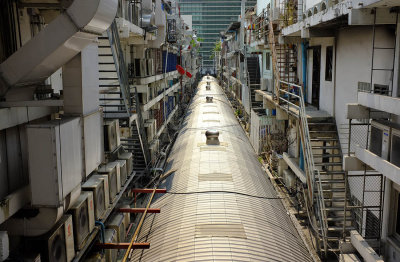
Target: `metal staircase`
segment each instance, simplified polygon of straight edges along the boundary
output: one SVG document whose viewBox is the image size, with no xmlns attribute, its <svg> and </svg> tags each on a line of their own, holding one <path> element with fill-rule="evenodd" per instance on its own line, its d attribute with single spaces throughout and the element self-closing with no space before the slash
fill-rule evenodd
<svg viewBox="0 0 400 262">
<path fill-rule="evenodd" d="M 98 38 L 99 42 L 99 68 L 100 90 L 100 99 L 103 110 L 104 119 L 109 120 L 118 119 L 121 127 L 129 128 L 129 133 L 127 137 L 121 139 L 124 148 L 133 153 L 133 159 L 134 169 L 139 170 L 144 170 L 150 162 L 150 155 L 139 102 L 136 87 L 130 87 L 127 68 L 125 63 L 122 49 L 120 43 L 117 26 L 114 20 L 107 32 Z"/>
<path fill-rule="evenodd" d="M 308 121 L 308 126 L 315 167 L 319 170 L 321 181 L 326 216 L 327 222 L 327 233 L 328 251 L 335 252 L 339 252 L 338 240 L 347 235 L 349 231 L 354 229 L 350 211 L 351 207 L 349 199 L 349 188 L 347 187 L 345 171 L 342 168 L 342 161 L 343 157 L 339 138 L 334 118 L 317 118 Z M 345 212 L 345 203 L 347 208 Z"/>
<path fill-rule="evenodd" d="M 260 88 L 260 74 L 259 61 L 258 56 L 248 56 L 250 57 L 246 57 L 246 63 L 248 75 L 248 79 L 247 81 L 249 86 L 251 99 L 251 107 L 254 108 L 262 108 L 262 102 L 255 101 L 255 90 L 261 89 Z"/>
</svg>

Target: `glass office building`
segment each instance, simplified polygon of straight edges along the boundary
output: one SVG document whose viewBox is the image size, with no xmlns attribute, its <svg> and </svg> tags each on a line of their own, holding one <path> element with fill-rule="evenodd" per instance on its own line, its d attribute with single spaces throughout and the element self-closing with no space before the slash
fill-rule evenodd
<svg viewBox="0 0 400 262">
<path fill-rule="evenodd" d="M 221 31 L 225 31 L 230 23 L 237 21 L 240 14 L 241 0 L 178 0 L 180 8 L 181 15 L 192 15 L 192 29 L 197 32 L 197 37 L 202 39 L 200 52 L 203 62 L 203 67 L 208 68 L 213 68 L 213 59 L 210 58 L 212 49 L 214 48 L 215 44 L 219 37 Z M 256 0 L 246 1 L 246 7 L 252 7 L 256 4 Z"/>
</svg>

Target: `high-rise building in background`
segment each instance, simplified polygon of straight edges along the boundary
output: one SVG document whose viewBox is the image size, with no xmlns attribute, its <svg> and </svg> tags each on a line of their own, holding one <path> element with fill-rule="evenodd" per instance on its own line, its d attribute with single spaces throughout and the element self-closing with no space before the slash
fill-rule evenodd
<svg viewBox="0 0 400 262">
<path fill-rule="evenodd" d="M 225 31 L 227 27 L 231 22 L 238 21 L 238 17 L 241 12 L 241 0 L 178 0 L 180 7 L 181 15 L 192 15 L 192 28 L 196 33 L 199 40 L 200 37 L 201 43 L 200 53 L 203 63 L 203 68 L 213 68 L 214 59 L 210 58 L 212 49 L 213 49 L 221 31 Z M 246 1 L 246 7 L 253 7 L 257 2 L 253 0 L 251 1 Z"/>
</svg>

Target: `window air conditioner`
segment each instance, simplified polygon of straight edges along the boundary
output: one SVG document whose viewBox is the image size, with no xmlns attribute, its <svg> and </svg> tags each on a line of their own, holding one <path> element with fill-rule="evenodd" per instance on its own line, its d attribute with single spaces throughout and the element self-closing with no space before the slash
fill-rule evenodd
<svg viewBox="0 0 400 262">
<path fill-rule="evenodd" d="M 51 231 L 42 236 L 35 242 L 42 250 L 41 258 L 45 261 L 70 262 L 75 255 L 74 242 L 73 223 L 71 215 L 64 215 Z"/>
<path fill-rule="evenodd" d="M 120 213 L 116 213 L 109 221 L 111 221 L 105 226 L 108 228 L 116 230 L 117 234 L 117 240 L 119 243 L 124 242 L 125 242 L 125 235 L 126 231 L 125 218 L 124 214 Z"/>
<path fill-rule="evenodd" d="M 392 128 L 391 137 L 391 142 L 390 161 L 391 163 L 399 167 L 400 167 L 400 128 Z"/>
<path fill-rule="evenodd" d="M 99 175 L 92 175 L 82 186 L 82 190 L 87 191 L 91 191 L 93 194 L 95 214 L 95 218 L 96 220 L 100 220 L 104 215 L 109 205 L 109 188 L 108 178 L 107 176 Z"/>
<path fill-rule="evenodd" d="M 391 132 L 390 123 L 387 121 L 371 121 L 371 129 L 369 149 L 371 152 L 386 160 L 388 160 L 389 155 L 390 137 L 390 130 Z"/>
<path fill-rule="evenodd" d="M 127 179 L 127 169 L 126 160 L 124 160 L 120 159 L 122 160 L 118 160 L 114 161 L 119 163 L 120 182 L 122 188 L 125 183 Z"/>
<path fill-rule="evenodd" d="M 93 193 L 90 191 L 82 191 L 81 195 L 73 205 L 69 211 L 72 215 L 73 221 L 74 234 L 75 242 L 75 248 L 78 250 L 82 249 L 85 244 L 87 238 L 93 230 L 95 225 L 94 208 Z"/>
<path fill-rule="evenodd" d="M 109 191 L 110 203 L 114 203 L 112 202 L 114 201 L 116 196 L 120 190 L 120 180 L 119 163 L 117 162 L 111 162 L 107 164 L 102 166 L 98 169 L 98 173 L 101 174 L 106 175 L 108 176 L 109 186 Z"/>
<path fill-rule="evenodd" d="M 133 157 L 132 153 L 128 152 L 123 152 L 125 153 L 121 153 L 118 155 L 118 159 L 125 160 L 126 160 L 127 171 L 127 175 L 128 177 L 132 174 L 133 170 Z"/>
<path fill-rule="evenodd" d="M 119 133 L 119 122 L 118 120 L 115 120 L 111 121 L 106 121 L 104 124 L 104 146 L 105 151 L 110 152 L 114 151 L 119 145 L 120 144 Z"/>
<path fill-rule="evenodd" d="M 118 238 L 116 230 L 112 229 L 106 229 L 105 232 L 105 243 L 117 243 L 117 238 Z M 105 257 L 107 262 L 112 262 L 117 261 L 118 250 L 116 249 L 107 249 L 105 252 Z"/>
</svg>

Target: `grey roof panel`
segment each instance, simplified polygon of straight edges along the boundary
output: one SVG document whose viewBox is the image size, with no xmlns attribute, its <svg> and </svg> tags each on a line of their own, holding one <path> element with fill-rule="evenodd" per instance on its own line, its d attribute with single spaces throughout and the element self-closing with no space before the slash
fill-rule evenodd
<svg viewBox="0 0 400 262">
<path fill-rule="evenodd" d="M 161 214 L 148 214 L 138 237 L 139 242 L 144 241 L 152 243 L 149 250 L 134 250 L 132 261 L 305 261 L 313 261 L 297 232 L 281 201 L 257 159 L 246 135 L 237 121 L 228 102 L 219 86 L 215 82 L 211 83 L 214 99 L 214 104 L 205 103 L 205 80 L 199 84 L 198 91 L 189 108 L 190 114 L 185 118 L 183 128 L 180 132 L 168 158 L 166 171 L 175 170 L 173 174 L 169 176 L 161 183 L 160 188 L 167 188 L 168 193 L 155 195 L 151 208 L 161 208 Z M 220 130 L 219 140 L 224 143 L 218 146 L 205 145 L 206 140 L 204 132 L 209 128 Z M 216 106 L 212 110 L 220 114 L 203 114 L 210 111 L 210 105 Z M 217 115 L 220 122 L 207 122 L 207 120 L 215 120 Z"/>
</svg>

